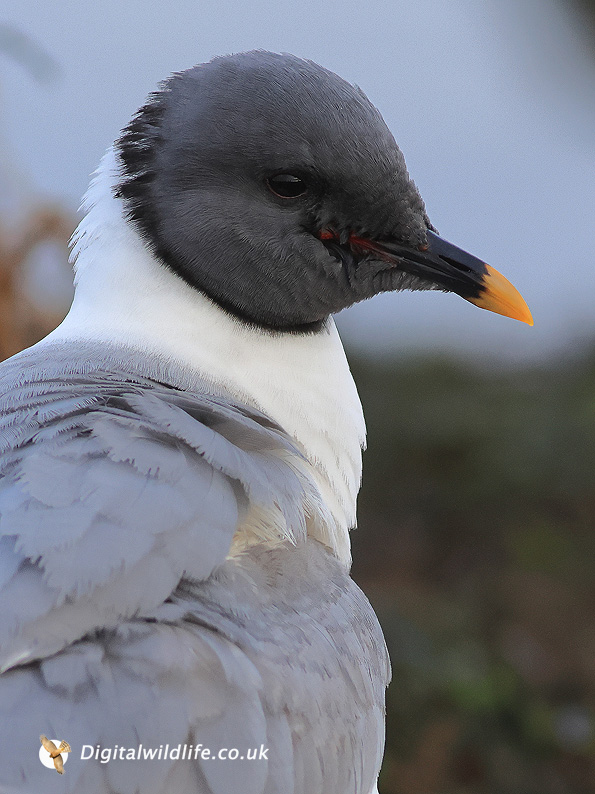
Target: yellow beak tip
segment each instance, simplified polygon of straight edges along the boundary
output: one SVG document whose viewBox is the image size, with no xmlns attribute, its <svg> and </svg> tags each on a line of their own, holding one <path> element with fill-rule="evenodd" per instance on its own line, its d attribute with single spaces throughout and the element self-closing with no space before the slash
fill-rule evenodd
<svg viewBox="0 0 595 794">
<path fill-rule="evenodd" d="M 480 295 L 474 298 L 467 298 L 470 302 L 479 307 L 495 313 L 515 319 L 525 323 L 530 326 L 534 325 L 533 317 L 524 299 L 515 287 L 501 274 L 493 267 L 486 265 L 486 271 L 482 285 L 483 289 Z"/>
</svg>

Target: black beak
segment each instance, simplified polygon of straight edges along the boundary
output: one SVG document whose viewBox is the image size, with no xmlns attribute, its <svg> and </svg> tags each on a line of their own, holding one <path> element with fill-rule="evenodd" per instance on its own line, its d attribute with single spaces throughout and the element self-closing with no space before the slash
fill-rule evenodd
<svg viewBox="0 0 595 794">
<path fill-rule="evenodd" d="M 455 293 L 481 308 L 534 325 L 531 313 L 525 301 L 513 285 L 496 270 L 479 259 L 441 238 L 435 233 L 427 231 L 428 246 L 417 250 L 402 244 L 386 241 L 371 241 L 352 237 L 350 242 L 354 245 L 373 251 L 384 259 L 395 264 L 399 269 L 434 283 L 447 290 Z"/>
</svg>

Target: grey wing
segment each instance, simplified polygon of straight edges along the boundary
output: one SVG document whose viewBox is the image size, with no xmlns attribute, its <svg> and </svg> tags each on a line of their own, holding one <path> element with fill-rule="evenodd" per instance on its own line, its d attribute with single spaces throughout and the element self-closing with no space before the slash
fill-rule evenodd
<svg viewBox="0 0 595 794">
<path fill-rule="evenodd" d="M 384 744 L 384 693 L 391 673 L 382 632 L 370 603 L 339 562 L 313 539 L 287 552 L 286 548 L 256 548 L 238 564 L 224 566 L 207 583 L 183 585 L 175 594 L 170 609 L 180 608 L 178 620 L 216 628 L 217 634 L 229 639 L 253 664 L 261 679 L 260 696 L 266 723 L 266 745 L 269 749 L 265 794 L 368 794 L 373 790 L 380 767 Z M 234 708 L 221 714 L 222 734 L 226 735 L 235 719 Z M 212 791 L 231 792 L 239 788 L 212 787 Z M 205 741 L 212 737 L 210 726 L 202 733 Z M 267 596 L 269 586 L 275 591 L 274 599 Z M 281 591 L 275 589 L 275 579 L 283 584 Z"/>
<path fill-rule="evenodd" d="M 214 632 L 135 620 L 97 638 L 81 641 L 38 663 L 12 669 L 0 677 L 0 711 L 12 730 L 0 749 L 0 792 L 26 794 L 151 794 L 263 794 L 267 771 L 267 763 L 251 764 L 240 773 L 235 765 L 194 756 L 194 748 L 217 750 L 238 746 L 266 744 L 266 720 L 260 698 L 262 682 L 253 664 L 238 649 Z M 74 751 L 67 756 L 63 781 L 43 768 L 38 761 L 34 734 L 39 724 L 57 739 L 66 738 Z M 159 758 L 158 749 L 192 748 L 191 755 Z M 135 751 L 136 758 L 116 757 L 117 747 Z M 98 745 L 103 755 L 92 757 Z"/>
<path fill-rule="evenodd" d="M 93 631 L 118 625 L 125 618 L 149 613 L 166 600 L 183 576 L 203 580 L 225 559 L 237 529 L 255 507 L 278 518 L 277 523 L 298 533 L 304 529 L 303 508 L 305 481 L 283 457 L 299 457 L 284 434 L 264 418 L 201 394 L 187 394 L 158 384 L 105 373 L 49 379 L 36 378 L 34 374 L 5 375 L 0 428 L 0 542 L 3 551 L 0 566 L 0 666 L 4 669 L 49 655 Z"/>
<path fill-rule="evenodd" d="M 15 375 L 3 364 L 0 483 L 0 653 L 6 672 L 0 676 L 0 712 L 15 726 L 2 745 L 2 792 L 85 792 L 89 794 L 188 794 L 286 794 L 369 794 L 361 786 L 375 778 L 382 744 L 382 704 L 386 675 L 381 636 L 368 607 L 351 593 L 344 568 L 336 584 L 324 565 L 341 566 L 320 544 L 305 540 L 305 516 L 315 515 L 318 495 L 304 472 L 303 460 L 283 432 L 262 415 L 204 394 L 187 393 L 122 373 L 52 374 L 39 378 L 34 371 Z M 147 761 L 88 762 L 81 759 L 82 744 L 104 748 L 178 746 L 270 748 L 261 762 L 181 761 L 162 763 Z M 73 745 L 61 776 L 39 765 L 34 745 L 40 732 Z M 279 545 L 265 544 L 259 561 L 249 554 L 225 560 L 239 527 L 276 534 Z M 288 603 L 266 602 L 270 579 L 276 575 L 283 580 Z M 183 586 L 191 589 L 190 599 L 179 595 Z"/>
</svg>

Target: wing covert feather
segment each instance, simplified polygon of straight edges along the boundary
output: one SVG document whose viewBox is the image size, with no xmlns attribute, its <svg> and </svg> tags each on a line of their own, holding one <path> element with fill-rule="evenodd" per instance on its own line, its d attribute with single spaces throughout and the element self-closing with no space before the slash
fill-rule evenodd
<svg viewBox="0 0 595 794">
<path fill-rule="evenodd" d="M 2 365 L 0 411 L 0 532 L 10 560 L 0 570 L 0 606 L 4 618 L 0 635 L 0 664 L 3 668 L 53 653 L 93 630 L 116 625 L 128 616 L 148 613 L 170 596 L 182 577 L 203 580 L 226 558 L 235 534 L 249 510 L 270 515 L 282 534 L 305 535 L 305 506 L 311 513 L 318 494 L 301 472 L 302 457 L 281 429 L 254 411 L 202 393 L 183 392 L 161 383 L 125 373 L 97 371 L 47 378 L 39 361 L 34 361 L 15 373 L 12 361 Z"/>
</svg>

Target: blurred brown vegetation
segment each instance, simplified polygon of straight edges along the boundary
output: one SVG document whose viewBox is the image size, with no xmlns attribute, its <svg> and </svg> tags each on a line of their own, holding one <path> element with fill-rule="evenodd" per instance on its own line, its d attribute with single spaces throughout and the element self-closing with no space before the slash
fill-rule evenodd
<svg viewBox="0 0 595 794">
<path fill-rule="evenodd" d="M 8 357 L 39 340 L 60 322 L 64 313 L 52 306 L 45 307 L 37 301 L 33 301 L 27 292 L 24 282 L 24 272 L 28 260 L 40 244 L 50 241 L 60 242 L 65 252 L 73 230 L 74 220 L 68 213 L 57 206 L 49 204 L 39 206 L 26 216 L 16 232 L 8 233 L 0 222 L 0 360 Z"/>
<path fill-rule="evenodd" d="M 28 266 L 40 247 L 47 243 L 57 243 L 64 260 L 56 262 L 59 268 L 67 270 L 66 254 L 69 239 L 74 229 L 75 220 L 72 214 L 53 201 L 42 201 L 31 196 L 32 189 L 27 174 L 13 160 L 6 140 L 2 137 L 0 141 L 0 185 L 2 205 L 11 221 L 0 216 L 0 361 L 33 344 L 44 336 L 60 322 L 68 307 L 69 295 L 66 291 L 61 307 L 54 289 L 45 289 L 48 299 L 44 300 L 44 284 L 36 297 L 27 286 Z M 16 61 L 39 82 L 51 82 L 59 72 L 58 65 L 42 46 L 23 32 L 0 20 L 0 54 Z"/>
</svg>

